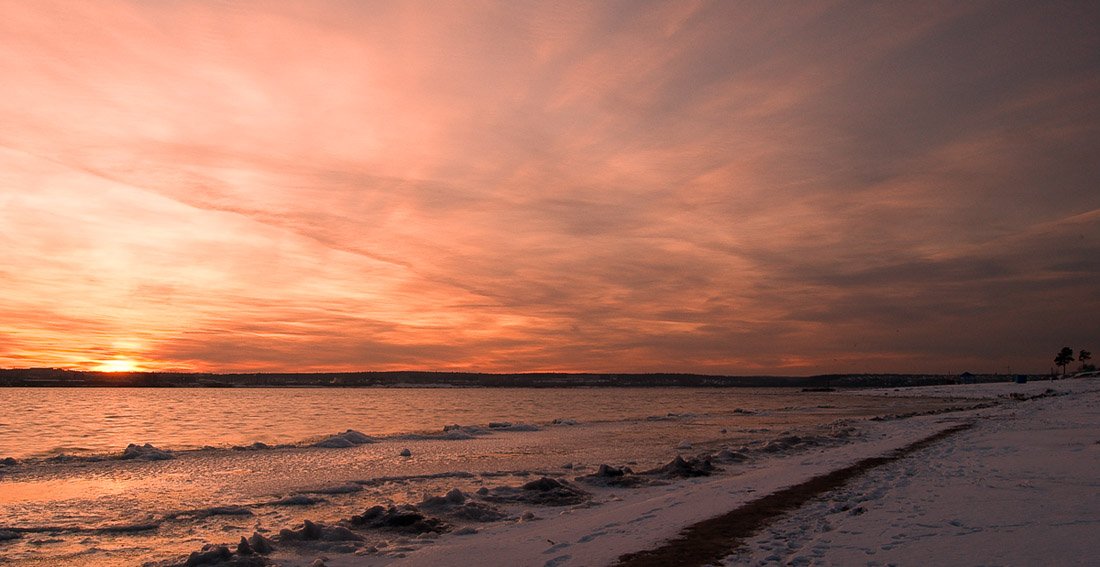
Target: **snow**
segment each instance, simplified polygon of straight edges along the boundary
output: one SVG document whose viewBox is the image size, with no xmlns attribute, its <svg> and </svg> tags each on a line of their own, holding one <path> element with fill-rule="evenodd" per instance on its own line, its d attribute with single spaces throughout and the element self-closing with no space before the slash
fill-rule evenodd
<svg viewBox="0 0 1100 567">
<path fill-rule="evenodd" d="M 747 544 L 746 551 L 729 559 L 728 565 L 767 564 L 847 565 L 870 562 L 906 564 L 919 557 L 922 563 L 938 565 L 985 564 L 1020 565 L 1094 565 L 1099 547 L 1095 539 L 1100 530 L 1100 398 L 1097 384 L 1061 382 L 1038 383 L 1038 387 L 1076 393 L 1010 405 L 978 422 L 975 428 L 945 440 L 909 458 L 889 464 L 804 507 L 799 514 L 769 527 Z M 1036 395 L 1033 387 L 1026 394 Z"/>
<path fill-rule="evenodd" d="M 554 565 L 592 565 L 609 564 L 622 554 L 646 548 L 674 536 L 684 527 L 731 510 L 755 497 L 852 463 L 864 454 L 878 454 L 920 438 L 932 431 L 950 426 L 925 420 L 925 427 L 915 430 L 904 430 L 878 435 L 876 439 L 809 456 L 804 454 L 778 458 L 781 462 L 759 467 L 736 476 L 697 477 L 671 485 L 616 491 L 617 499 L 596 507 L 567 509 L 538 523 L 521 523 L 483 528 L 476 538 L 444 539 L 399 561 L 397 565 L 457 565 L 463 562 L 458 558 L 499 557 L 514 565 L 542 565 L 554 560 Z"/>
</svg>

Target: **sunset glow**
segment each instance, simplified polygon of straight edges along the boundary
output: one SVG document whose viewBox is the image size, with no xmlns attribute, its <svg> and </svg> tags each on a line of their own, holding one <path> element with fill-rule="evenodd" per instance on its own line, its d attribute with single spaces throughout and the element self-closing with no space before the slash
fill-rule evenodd
<svg viewBox="0 0 1100 567">
<path fill-rule="evenodd" d="M 102 372 L 133 372 L 143 370 L 135 361 L 122 357 L 103 361 L 91 370 Z"/>
<path fill-rule="evenodd" d="M 813 2 L 368 2 L 0 2 L 0 367 L 61 367 L 118 372 L 140 370 L 254 371 L 385 370 L 568 371 L 746 373 L 1045 371 L 1053 348 L 1094 343 L 1100 331 L 1100 18 L 1072 4 L 949 2 L 941 5 Z"/>
</svg>

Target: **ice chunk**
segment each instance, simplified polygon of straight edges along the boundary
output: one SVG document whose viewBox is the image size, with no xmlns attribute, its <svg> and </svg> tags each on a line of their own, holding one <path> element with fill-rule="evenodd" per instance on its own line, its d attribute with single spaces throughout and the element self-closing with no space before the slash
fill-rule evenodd
<svg viewBox="0 0 1100 567">
<path fill-rule="evenodd" d="M 428 532 L 434 532 L 439 533 L 449 531 L 450 526 L 437 518 L 428 517 L 421 513 L 415 506 L 408 505 L 383 507 L 375 506 L 370 508 L 360 515 L 354 516 L 347 521 L 352 525 L 380 529 L 385 529 L 418 534 Z"/>
<path fill-rule="evenodd" d="M 539 426 L 531 424 L 515 424 L 503 429 L 508 431 L 519 432 L 529 432 L 540 431 L 541 429 Z"/>
<path fill-rule="evenodd" d="M 233 450 L 240 451 L 247 451 L 268 450 L 272 448 L 271 446 L 261 442 L 255 442 L 251 444 L 246 446 L 236 446 L 232 447 Z"/>
<path fill-rule="evenodd" d="M 325 502 L 324 498 L 319 498 L 302 495 L 293 495 L 268 503 L 271 505 L 294 506 L 305 506 Z"/>
<path fill-rule="evenodd" d="M 686 460 L 680 456 L 677 457 L 664 466 L 644 472 L 645 474 L 672 477 L 689 477 L 708 476 L 716 469 L 709 459 L 698 459 L 694 458 Z"/>
<path fill-rule="evenodd" d="M 224 546 L 204 546 L 202 551 L 192 552 L 185 564 L 188 567 L 218 563 L 228 561 L 232 555 L 228 548 Z"/>
<path fill-rule="evenodd" d="M 595 473 L 578 477 L 576 480 L 585 482 L 592 485 L 602 486 L 625 487 L 635 487 L 641 485 L 646 485 L 659 484 L 656 481 L 635 475 L 633 470 L 628 467 L 623 467 L 619 468 L 605 464 L 601 464 Z"/>
<path fill-rule="evenodd" d="M 169 452 L 158 448 L 148 443 L 143 445 L 129 444 L 126 448 L 120 458 L 128 460 L 130 459 L 143 460 L 168 460 L 176 458 Z"/>
<path fill-rule="evenodd" d="M 330 448 L 347 448 L 359 445 L 373 443 L 375 439 L 360 432 L 355 430 L 348 429 L 344 432 L 327 438 L 312 445 L 313 447 Z"/>
<path fill-rule="evenodd" d="M 305 520 L 302 527 L 296 530 L 285 529 L 281 530 L 279 535 L 281 541 L 324 541 L 328 542 L 341 541 L 362 541 L 363 537 L 342 526 L 330 526 L 320 523 L 315 523 L 309 520 Z"/>
<path fill-rule="evenodd" d="M 427 508 L 436 507 L 434 508 L 456 505 L 460 505 L 464 504 L 466 500 L 466 496 L 461 490 L 454 488 L 448 492 L 443 496 L 429 496 L 424 498 L 420 505 Z"/>
<path fill-rule="evenodd" d="M 485 500 L 497 502 L 522 503 L 549 506 L 565 506 L 583 503 L 590 499 L 590 494 L 566 482 L 546 477 L 542 477 L 526 483 L 519 487 L 504 486 L 492 488 L 482 495 Z"/>
<path fill-rule="evenodd" d="M 443 496 L 428 496 L 419 504 L 420 508 L 444 515 L 451 519 L 469 520 L 479 522 L 489 522 L 504 519 L 507 515 L 496 508 L 481 502 L 471 501 L 461 490 L 454 488 Z"/>
<path fill-rule="evenodd" d="M 248 539 L 248 543 L 254 553 L 264 555 L 270 553 L 275 550 L 273 541 L 269 539 L 257 532 L 254 532 L 252 536 Z"/>
</svg>

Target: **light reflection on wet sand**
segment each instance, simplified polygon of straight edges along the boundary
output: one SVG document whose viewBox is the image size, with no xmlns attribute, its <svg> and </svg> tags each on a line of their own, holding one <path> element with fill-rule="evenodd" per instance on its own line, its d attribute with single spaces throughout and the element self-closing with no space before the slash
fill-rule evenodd
<svg viewBox="0 0 1100 567">
<path fill-rule="evenodd" d="M 141 481 L 130 481 L 107 478 L 91 479 L 69 478 L 8 482 L 0 481 L 0 505 L 34 502 L 38 503 L 53 502 L 84 498 L 91 494 L 98 495 L 110 495 L 123 493 Z"/>
</svg>

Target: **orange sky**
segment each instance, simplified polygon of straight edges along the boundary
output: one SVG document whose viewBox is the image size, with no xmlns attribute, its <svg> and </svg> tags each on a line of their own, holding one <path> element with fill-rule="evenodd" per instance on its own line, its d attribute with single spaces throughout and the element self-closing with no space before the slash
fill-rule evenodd
<svg viewBox="0 0 1100 567">
<path fill-rule="evenodd" d="M 48 366 L 110 369 L 279 370 L 677 371 L 711 373 L 1046 371 L 1059 347 L 1100 349 L 1100 10 L 1090 3 L 650 2 L 30 2 L 0 0 L 0 359 L 0 367 Z"/>
</svg>

